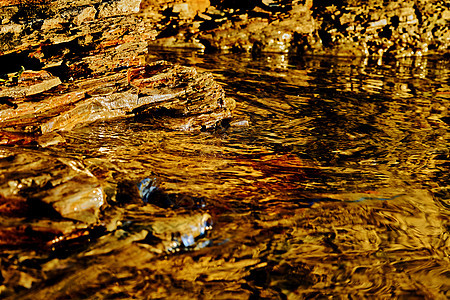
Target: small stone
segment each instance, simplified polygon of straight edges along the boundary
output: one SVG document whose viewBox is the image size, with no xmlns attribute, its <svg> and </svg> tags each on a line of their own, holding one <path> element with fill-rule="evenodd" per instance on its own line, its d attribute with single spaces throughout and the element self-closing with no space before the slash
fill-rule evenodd
<svg viewBox="0 0 450 300">
<path fill-rule="evenodd" d="M 97 11 L 94 7 L 90 6 L 83 9 L 80 14 L 79 14 L 73 19 L 73 23 L 78 26 L 82 24 L 88 22 L 93 21 L 95 20 L 95 16 L 97 12 Z"/>
<path fill-rule="evenodd" d="M 122 15 L 126 15 L 136 13 L 140 11 L 141 0 L 117 0 L 115 1 L 110 1 L 102 3 L 99 7 L 99 11 L 98 18 L 104 18 Z"/>
</svg>

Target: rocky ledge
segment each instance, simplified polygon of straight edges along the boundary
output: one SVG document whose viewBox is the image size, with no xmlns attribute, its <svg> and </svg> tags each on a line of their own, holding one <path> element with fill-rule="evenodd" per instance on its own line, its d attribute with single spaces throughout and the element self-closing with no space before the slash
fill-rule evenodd
<svg viewBox="0 0 450 300">
<path fill-rule="evenodd" d="M 270 0 L 246 1 L 224 0 L 163 0 L 155 1 L 143 0 L 123 1 L 79 0 L 75 1 L 59 0 L 35 0 L 31 1 L 3 0 L 0 4 L 0 48 L 2 73 L 19 71 L 21 65 L 28 69 L 50 67 L 69 78 L 74 75 L 85 75 L 133 64 L 138 55 L 146 52 L 147 45 L 156 46 L 194 48 L 210 51 L 221 50 L 243 52 L 276 52 L 307 55 L 371 56 L 402 57 L 415 55 L 448 54 L 450 39 L 450 9 L 445 0 L 424 1 L 356 1 Z"/>
<path fill-rule="evenodd" d="M 235 105 L 234 100 L 226 97 L 222 88 L 213 79 L 211 74 L 206 73 L 200 74 L 193 68 L 175 65 L 162 61 L 135 67 L 102 76 L 74 81 L 69 84 L 62 84 L 58 78 L 45 71 L 23 71 L 17 82 L 0 86 L 0 92 L 3 108 L 0 112 L 0 125 L 2 132 L 0 144 L 14 144 L 28 133 L 38 136 L 59 130 L 69 130 L 78 125 L 100 120 L 134 116 L 145 117 L 149 122 L 158 118 L 157 125 L 164 128 L 190 131 L 214 129 L 217 123 L 229 118 Z M 49 91 L 53 91 L 52 95 L 45 95 Z"/>
</svg>

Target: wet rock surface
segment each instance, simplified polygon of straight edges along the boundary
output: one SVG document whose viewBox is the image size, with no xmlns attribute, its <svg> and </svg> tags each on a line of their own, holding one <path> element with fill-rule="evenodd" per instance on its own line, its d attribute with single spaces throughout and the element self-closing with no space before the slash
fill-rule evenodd
<svg viewBox="0 0 450 300">
<path fill-rule="evenodd" d="M 96 222 L 99 208 L 103 205 L 105 196 L 98 180 L 78 162 L 73 160 L 30 150 L 19 150 L 12 148 L 2 148 L 1 176 L 2 182 L 0 189 L 0 194 L 5 200 L 18 198 L 27 199 L 27 203 L 30 207 L 29 216 L 37 219 L 40 211 L 48 216 L 57 215 L 63 218 L 89 223 Z M 10 203 L 14 206 L 14 199 Z"/>
<path fill-rule="evenodd" d="M 444 1 L 337 1 L 254 1 L 250 3 L 225 0 L 211 1 L 211 5 L 203 11 L 199 11 L 195 18 L 190 19 L 173 9 L 165 11 L 164 15 L 169 21 L 152 44 L 169 47 L 190 47 L 199 48 L 209 51 L 224 50 L 238 52 L 251 52 L 255 54 L 262 52 L 274 52 L 304 55 L 365 56 L 405 57 L 419 55 L 448 53 L 450 32 L 448 28 L 450 11 Z"/>
<path fill-rule="evenodd" d="M 69 78 L 74 74 L 88 74 L 122 67 L 133 62 L 136 56 L 145 52 L 148 43 L 153 46 L 195 48 L 210 51 L 221 50 L 243 52 L 274 52 L 309 55 L 367 56 L 404 57 L 416 55 L 439 54 L 448 53 L 450 34 L 449 30 L 450 10 L 445 1 L 365 1 L 361 2 L 343 1 L 295 1 L 291 0 L 240 2 L 229 0 L 203 1 L 145 1 L 63 1 L 35 0 L 25 4 L 15 1 L 5 1 L 0 4 L 0 15 L 3 19 L 0 28 L 0 51 L 4 54 L 0 59 L 5 68 L 2 73 L 16 72 L 22 63 L 29 70 L 46 66 L 58 69 Z"/>
<path fill-rule="evenodd" d="M 9 144 L 7 131 L 34 133 L 39 135 L 59 130 L 69 130 L 80 124 L 84 124 L 98 120 L 105 120 L 114 118 L 136 116 L 140 118 L 152 120 L 162 128 L 184 130 L 204 130 L 213 129 L 216 124 L 222 120 L 231 118 L 231 112 L 235 106 L 234 100 L 226 97 L 223 90 L 213 79 L 211 74 L 200 74 L 193 68 L 179 66 L 164 62 L 158 62 L 151 64 L 127 69 L 129 70 L 118 71 L 111 75 L 99 76 L 92 79 L 80 80 L 61 85 L 59 78 L 49 75 L 47 71 L 31 72 L 25 71 L 20 77 L 17 84 L 12 84 L 4 87 L 2 96 L 4 107 L 0 112 L 0 124 L 5 132 L 2 143 Z M 46 97 L 43 93 L 33 98 L 28 96 L 39 94 L 58 85 L 58 95 Z M 32 84 L 21 77 L 33 74 Z"/>
</svg>

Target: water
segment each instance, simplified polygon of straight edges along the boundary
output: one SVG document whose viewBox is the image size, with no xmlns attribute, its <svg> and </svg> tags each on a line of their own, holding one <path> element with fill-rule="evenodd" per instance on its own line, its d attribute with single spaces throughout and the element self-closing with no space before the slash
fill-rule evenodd
<svg viewBox="0 0 450 300">
<path fill-rule="evenodd" d="M 39 267 L 48 279 L 21 293 L 21 297 L 82 298 L 241 298 L 291 299 L 304 298 L 416 298 L 445 299 L 450 297 L 450 239 L 449 140 L 450 64 L 448 60 L 421 57 L 392 61 L 362 59 L 302 58 L 275 54 L 258 57 L 242 54 L 203 54 L 192 51 L 173 52 L 154 50 L 148 60 L 163 59 L 211 72 L 237 102 L 235 120 L 248 120 L 249 126 L 235 126 L 223 133 L 192 133 L 161 130 L 146 122 L 131 119 L 100 122 L 63 134 L 68 147 L 53 146 L 46 150 L 81 160 L 102 182 L 108 195 L 108 203 L 102 217 L 105 223 L 118 219 L 132 219 L 139 225 L 125 230 L 128 238 L 118 239 L 117 233 L 99 238 L 81 250 L 43 262 Z M 120 182 L 140 180 L 147 177 L 158 177 L 165 191 L 206 200 L 205 209 L 214 220 L 213 229 L 203 241 L 210 246 L 193 251 L 166 255 L 156 254 L 135 242 L 143 237 L 141 225 L 163 219 L 164 212 L 137 205 L 115 207 L 115 191 Z M 174 217 L 190 212 L 176 211 Z"/>
</svg>

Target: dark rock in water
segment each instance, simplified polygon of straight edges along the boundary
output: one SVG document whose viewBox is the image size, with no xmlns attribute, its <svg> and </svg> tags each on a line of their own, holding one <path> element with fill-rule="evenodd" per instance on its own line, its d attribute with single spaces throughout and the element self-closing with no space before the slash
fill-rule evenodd
<svg viewBox="0 0 450 300">
<path fill-rule="evenodd" d="M 156 205 L 163 208 L 167 208 L 175 204 L 170 200 L 169 196 L 159 189 L 158 185 L 155 178 L 146 178 L 137 184 L 137 186 L 140 197 L 144 203 L 148 203 Z"/>
<path fill-rule="evenodd" d="M 119 204 L 134 203 L 142 205 L 143 204 L 150 204 L 165 209 L 170 208 L 175 209 L 182 208 L 192 210 L 200 209 L 205 207 L 206 203 L 205 199 L 201 198 L 179 194 L 175 194 L 167 193 L 164 189 L 160 188 L 160 181 L 156 178 L 145 178 L 137 183 L 130 181 L 123 181 L 118 184 L 117 189 L 116 200 Z"/>
<path fill-rule="evenodd" d="M 175 218 L 168 218 L 154 222 L 151 226 L 151 230 L 143 241 L 152 243 L 151 240 L 154 239 L 162 245 L 162 251 L 171 252 L 183 250 L 187 250 L 196 246 L 196 240 L 205 236 L 206 232 L 212 229 L 213 223 L 211 215 L 205 213 L 203 214 L 196 214 L 186 215 L 182 217 L 179 216 Z"/>
<path fill-rule="evenodd" d="M 146 178 L 137 183 L 130 181 L 123 181 L 118 184 L 117 189 L 116 200 L 120 206 L 120 204 L 135 203 L 139 205 L 151 204 L 162 208 L 166 208 L 175 207 L 175 203 L 170 199 L 169 195 L 159 188 L 159 184 L 157 178 Z"/>
</svg>

